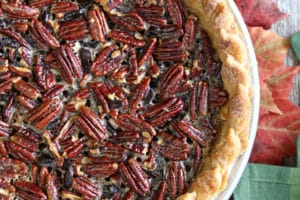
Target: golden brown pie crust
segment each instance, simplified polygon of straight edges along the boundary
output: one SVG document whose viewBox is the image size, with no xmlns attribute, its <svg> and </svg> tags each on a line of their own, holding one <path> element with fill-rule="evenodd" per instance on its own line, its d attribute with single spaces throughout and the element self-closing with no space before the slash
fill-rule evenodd
<svg viewBox="0 0 300 200">
<path fill-rule="evenodd" d="M 204 159 L 201 168 L 189 188 L 187 193 L 180 196 L 178 200 L 201 200 L 212 199 L 216 194 L 224 189 L 227 184 L 227 177 L 229 170 L 232 165 L 234 160 L 242 154 L 246 149 L 248 145 L 248 138 L 251 115 L 251 104 L 252 92 L 250 62 L 246 46 L 242 35 L 229 6 L 227 0 L 186 0 L 186 3 L 189 8 L 199 19 L 201 27 L 208 33 L 217 52 L 223 64 L 221 73 L 224 86 L 229 95 L 229 99 L 226 105 L 222 107 L 220 114 L 222 121 L 221 132 L 219 137 L 210 151 Z"/>
</svg>

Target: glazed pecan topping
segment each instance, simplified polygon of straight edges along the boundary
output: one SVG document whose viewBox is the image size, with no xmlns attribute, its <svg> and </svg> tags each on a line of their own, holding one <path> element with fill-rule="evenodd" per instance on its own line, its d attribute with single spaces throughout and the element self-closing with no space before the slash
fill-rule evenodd
<svg viewBox="0 0 300 200">
<path fill-rule="evenodd" d="M 219 111 L 229 98 L 223 87 L 221 76 L 221 63 L 206 32 L 199 27 L 197 18 L 185 8 L 185 3 L 181 0 L 150 1 L 140 0 L 78 0 L 74 1 L 36 0 L 5 0 L 0 2 L 0 183 L 0 199 L 99 199 L 127 200 L 144 199 L 160 200 L 177 198 L 184 193 L 198 171 L 209 148 L 218 135 L 221 122 Z"/>
</svg>

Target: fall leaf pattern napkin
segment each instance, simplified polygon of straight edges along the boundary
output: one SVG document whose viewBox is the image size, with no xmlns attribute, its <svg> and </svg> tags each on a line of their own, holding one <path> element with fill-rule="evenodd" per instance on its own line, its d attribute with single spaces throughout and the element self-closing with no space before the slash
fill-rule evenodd
<svg viewBox="0 0 300 200">
<path fill-rule="evenodd" d="M 299 200 L 300 198 L 300 136 L 297 143 L 298 149 L 297 164 L 297 168 L 293 167 L 274 166 L 270 165 L 257 164 L 249 163 L 245 170 L 243 175 L 234 193 L 234 200 Z"/>
</svg>

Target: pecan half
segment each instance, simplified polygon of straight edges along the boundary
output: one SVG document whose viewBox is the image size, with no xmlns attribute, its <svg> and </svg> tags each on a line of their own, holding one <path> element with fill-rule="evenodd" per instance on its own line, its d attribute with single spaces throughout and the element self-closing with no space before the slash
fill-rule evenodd
<svg viewBox="0 0 300 200">
<path fill-rule="evenodd" d="M 137 38 L 133 36 L 129 33 L 125 31 L 117 29 L 113 29 L 108 35 L 110 38 L 123 43 L 128 44 L 133 46 L 142 47 L 145 45 L 145 41 Z"/>
<path fill-rule="evenodd" d="M 183 167 L 182 163 L 176 162 L 172 162 L 168 167 L 168 173 L 167 177 L 170 194 L 171 199 L 176 199 L 177 196 L 184 193 L 186 188 L 187 181 L 186 180 L 186 172 L 184 166 Z"/>
<path fill-rule="evenodd" d="M 17 98 L 18 103 L 24 107 L 24 108 L 29 109 L 29 110 L 34 108 L 36 106 L 36 102 L 32 99 L 29 98 L 22 95 L 18 95 Z"/>
<path fill-rule="evenodd" d="M 30 29 L 32 33 L 38 41 L 40 43 L 46 43 L 52 48 L 56 48 L 60 46 L 59 42 L 47 28 L 39 21 L 35 19 L 33 19 L 30 23 Z"/>
<path fill-rule="evenodd" d="M 97 185 L 88 178 L 83 176 L 78 177 L 73 179 L 72 187 L 86 199 L 90 199 L 101 198 L 102 194 L 102 189 L 97 186 Z"/>
<path fill-rule="evenodd" d="M 83 149 L 84 145 L 84 140 L 86 139 L 82 138 L 80 139 L 79 139 L 75 141 L 72 141 L 71 139 L 71 144 L 65 147 L 64 148 L 63 156 L 66 158 L 75 158 L 80 154 L 82 149 Z"/>
<path fill-rule="evenodd" d="M 42 190 L 42 189 L 35 184 L 31 182 L 22 181 L 18 181 L 14 184 L 16 188 L 16 195 L 21 198 L 25 200 L 47 200 L 47 197 Z"/>
<path fill-rule="evenodd" d="M 70 2 L 57 2 L 53 4 L 51 8 L 51 12 L 54 13 L 64 13 L 74 11 L 79 9 L 79 7 L 76 3 Z"/>
<path fill-rule="evenodd" d="M 38 9 L 29 7 L 29 6 L 21 4 L 15 3 L 9 3 L 1 2 L 1 7 L 2 11 L 8 15 L 8 17 L 12 18 L 21 19 L 30 19 L 37 18 L 40 13 Z"/>
<path fill-rule="evenodd" d="M 187 121 L 180 121 L 178 122 L 172 123 L 172 126 L 177 133 L 178 131 L 178 134 L 182 135 L 182 136 L 191 138 L 193 140 L 203 146 L 207 145 L 206 144 L 205 140 L 207 136 L 205 132 L 204 131 L 199 129 L 192 125 L 192 123 Z"/>
<path fill-rule="evenodd" d="M 139 58 L 138 63 L 138 67 L 140 67 L 151 57 L 156 44 L 157 40 L 156 38 L 150 38 L 150 41 L 143 55 Z"/>
<path fill-rule="evenodd" d="M 42 62 L 42 58 L 41 57 L 37 57 L 35 60 L 35 63 L 34 70 L 33 70 L 37 84 L 41 87 L 46 90 L 49 89 L 55 85 L 56 81 L 54 76 L 49 69 L 44 66 Z"/>
<path fill-rule="evenodd" d="M 175 161 L 188 159 L 187 158 L 188 156 L 190 151 L 189 146 L 186 144 L 181 140 L 165 132 L 161 132 L 156 135 L 160 138 L 157 142 L 153 141 L 152 141 L 151 145 L 154 151 L 155 151 L 166 157 Z"/>
<path fill-rule="evenodd" d="M 118 67 L 121 63 L 124 57 L 124 55 L 122 51 L 118 49 L 117 45 L 115 44 L 112 45 L 107 47 L 103 49 L 103 50 L 98 56 L 93 63 L 91 67 L 91 72 L 95 73 L 96 76 L 101 76 L 105 75 Z"/>
<path fill-rule="evenodd" d="M 15 89 L 19 91 L 22 95 L 32 99 L 36 99 L 41 96 L 40 91 L 38 90 L 34 87 L 29 84 L 21 79 L 14 84 Z"/>
<path fill-rule="evenodd" d="M 5 122 L 0 120 L 0 138 L 3 137 L 9 137 L 9 136 L 12 132 L 12 130 L 9 124 Z"/>
<path fill-rule="evenodd" d="M 59 194 L 57 180 L 56 176 L 53 174 L 49 174 L 46 179 L 46 185 L 45 189 L 46 187 L 47 196 L 49 200 L 58 200 L 59 198 Z"/>
<path fill-rule="evenodd" d="M 97 7 L 93 7 L 93 9 L 88 11 L 87 16 L 89 24 L 89 26 L 92 38 L 97 41 L 104 42 L 106 37 L 109 32 L 109 29 L 106 18 L 103 11 L 101 10 Z"/>
<path fill-rule="evenodd" d="M 79 116 L 75 119 L 75 123 L 81 131 L 91 138 L 97 141 L 99 141 L 105 139 L 107 131 L 106 129 L 99 118 L 96 113 L 89 108 L 85 106 L 82 106 L 80 109 L 81 112 Z"/>
<path fill-rule="evenodd" d="M 18 34 L 14 32 L 7 28 L 0 28 L 0 33 L 10 38 L 11 38 L 17 42 L 21 45 L 25 47 L 30 48 L 30 46 L 28 42 L 22 37 Z M 3 1 L 2 4 L 3 6 Z"/>
<path fill-rule="evenodd" d="M 7 149 L 9 153 L 18 159 L 25 162 L 30 164 L 36 160 L 36 156 L 34 152 L 29 148 L 28 148 L 31 143 L 28 140 L 27 142 L 29 143 L 19 143 L 19 144 L 13 141 L 7 141 L 6 144 Z"/>
<path fill-rule="evenodd" d="M 134 114 L 138 108 L 139 105 L 141 100 L 144 98 L 145 94 L 146 93 L 150 83 L 151 79 L 149 77 L 145 77 L 138 86 L 137 85 L 135 89 L 132 93 L 131 100 L 129 103 L 130 114 Z"/>
<path fill-rule="evenodd" d="M 207 114 L 208 110 L 209 91 L 207 83 L 203 82 L 197 82 L 193 89 L 192 90 L 190 96 L 190 110 L 191 118 L 192 120 L 196 120 L 199 117 L 205 116 Z"/>
<path fill-rule="evenodd" d="M 160 83 L 160 93 L 163 94 L 162 98 L 166 98 L 171 97 L 176 93 L 179 87 L 184 75 L 184 69 L 182 65 L 178 64 L 170 67 L 166 70 L 162 76 Z"/>
<path fill-rule="evenodd" d="M 184 102 L 178 97 L 174 97 L 167 99 L 152 106 L 144 112 L 143 116 L 148 120 L 151 125 L 155 127 L 160 126 L 164 124 L 168 121 L 169 121 L 183 110 L 184 104 Z"/>
<path fill-rule="evenodd" d="M 228 93 L 224 90 L 220 88 L 210 88 L 209 93 L 209 107 L 213 107 L 213 108 L 217 107 L 221 107 L 222 106 L 227 102 L 228 98 Z"/>
<path fill-rule="evenodd" d="M 185 46 L 185 47 L 189 48 L 194 44 L 195 40 L 196 29 L 195 25 L 196 27 L 196 22 L 197 18 L 195 16 L 191 15 L 192 16 L 189 16 L 187 20 L 185 25 L 184 26 L 185 34 L 184 32 L 183 42 Z"/>
<path fill-rule="evenodd" d="M 83 75 L 83 72 L 82 67 L 79 60 L 75 54 L 72 50 L 68 45 L 61 45 L 61 46 L 53 51 L 54 56 L 57 60 L 60 66 L 60 70 L 62 77 L 67 83 L 72 84 L 75 80 L 76 79 L 81 79 Z"/>
<path fill-rule="evenodd" d="M 156 132 L 152 126 L 145 121 L 139 118 L 129 114 L 120 114 L 117 119 L 116 122 L 120 128 L 124 129 L 124 131 L 136 131 L 141 133 L 144 138 L 148 141 L 149 140 L 154 136 L 156 135 Z"/>
<path fill-rule="evenodd" d="M 186 60 L 188 56 L 186 52 L 182 49 L 184 49 L 184 46 L 182 42 L 176 41 L 171 41 L 163 40 L 161 44 L 156 47 L 153 54 L 157 60 L 166 61 L 166 60 L 170 60 L 175 61 L 182 62 Z"/>
<path fill-rule="evenodd" d="M 106 142 L 101 146 L 100 147 L 100 155 L 94 156 L 93 156 L 90 158 L 92 163 L 94 164 L 109 163 L 116 163 L 124 161 L 126 156 L 126 150 L 121 146 L 120 145 L 107 142 Z"/>
<path fill-rule="evenodd" d="M 152 200 L 164 200 L 165 198 L 166 191 L 167 187 L 167 183 L 166 181 L 162 181 L 159 185 L 158 188 L 155 193 L 152 197 Z"/>
<path fill-rule="evenodd" d="M 30 7 L 37 8 L 42 8 L 51 4 L 55 2 L 57 0 L 30 0 L 29 3 Z"/>
<path fill-rule="evenodd" d="M 8 65 L 9 70 L 14 74 L 18 75 L 22 77 L 28 78 L 32 77 L 32 71 L 30 69 L 23 67 L 19 67 L 10 65 L 9 67 Z"/>
<path fill-rule="evenodd" d="M 174 24 L 178 27 L 181 28 L 182 26 L 182 15 L 177 3 L 177 0 L 165 0 L 166 7 L 168 11 L 169 15 L 170 14 L 173 24 Z"/>
<path fill-rule="evenodd" d="M 58 32 L 58 34 L 62 39 L 67 40 L 73 41 L 74 40 L 80 40 L 84 38 L 89 32 L 89 29 L 88 24 L 85 19 L 74 19 L 76 20 L 72 20 L 61 23 Z"/>
<path fill-rule="evenodd" d="M 118 163 L 101 163 L 97 164 L 88 164 L 84 166 L 84 170 L 86 173 L 87 174 L 97 178 L 104 178 L 110 176 L 118 171 L 119 167 Z"/>
<path fill-rule="evenodd" d="M 40 105 L 41 106 L 36 107 L 28 113 L 27 121 L 32 124 L 35 128 L 39 130 L 44 128 L 52 121 L 57 118 L 57 117 L 61 110 L 62 106 L 61 101 L 57 98 L 53 98 L 55 99 L 51 99 L 47 100 Z"/>
<path fill-rule="evenodd" d="M 142 168 L 141 164 L 134 159 L 133 158 L 128 160 L 128 166 L 127 166 L 123 163 L 120 164 L 120 167 L 121 173 L 124 179 L 127 183 L 130 188 L 134 191 L 143 196 L 144 196 L 149 192 L 150 188 L 150 186 L 148 178 L 146 174 Z"/>
<path fill-rule="evenodd" d="M 12 178 L 16 178 L 18 176 L 22 176 L 26 175 L 28 168 L 27 170 L 27 165 L 23 162 L 19 160 L 5 157 L 1 157 L 0 160 L 0 169 L 1 169 L 0 173 L 0 177 Z"/>
<path fill-rule="evenodd" d="M 120 16 L 116 15 L 113 15 L 113 14 L 109 16 L 110 18 L 115 24 L 125 28 L 130 31 L 140 31 L 144 29 L 144 22 L 140 15 L 136 12 L 135 13 L 134 11 Z"/>
</svg>

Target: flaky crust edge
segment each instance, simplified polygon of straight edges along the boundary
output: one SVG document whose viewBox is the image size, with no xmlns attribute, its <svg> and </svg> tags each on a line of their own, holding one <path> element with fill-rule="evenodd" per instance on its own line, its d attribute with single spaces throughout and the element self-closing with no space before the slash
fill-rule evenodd
<svg viewBox="0 0 300 200">
<path fill-rule="evenodd" d="M 252 97 L 251 66 L 246 46 L 240 30 L 229 6 L 227 0 L 186 0 L 186 3 L 189 8 L 198 18 L 203 29 L 208 33 L 217 52 L 223 64 L 221 73 L 224 86 L 229 95 L 229 99 L 226 105 L 222 107 L 220 114 L 221 119 L 223 119 L 220 136 L 216 141 L 203 161 L 203 165 L 188 189 L 188 192 L 180 196 L 178 200 L 201 200 L 212 199 L 219 192 L 223 190 L 227 185 L 227 179 L 228 173 L 235 159 L 239 157 L 248 147 L 249 130 L 251 118 L 251 114 L 252 106 L 251 101 Z"/>
</svg>

